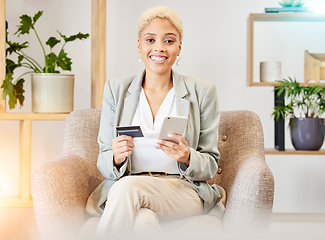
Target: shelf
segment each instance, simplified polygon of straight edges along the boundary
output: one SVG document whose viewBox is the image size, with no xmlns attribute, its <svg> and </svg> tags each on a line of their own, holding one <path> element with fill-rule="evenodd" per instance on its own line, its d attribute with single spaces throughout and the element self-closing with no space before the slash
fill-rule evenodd
<svg viewBox="0 0 325 240">
<path fill-rule="evenodd" d="M 248 86 L 276 86 L 276 83 L 254 82 L 253 78 L 254 78 L 254 49 L 254 22 L 267 22 L 265 21 L 275 22 L 285 21 L 286 22 L 325 22 L 325 14 L 305 13 L 295 13 L 250 13 L 248 20 L 248 51 L 247 78 L 247 82 Z M 308 86 L 315 85 L 314 83 L 300 83 L 304 86 Z M 325 85 L 325 82 L 318 85 Z"/>
<path fill-rule="evenodd" d="M 45 120 L 52 121 L 50 120 L 55 121 L 65 120 L 68 115 L 68 113 L 44 113 L 0 113 L 0 120 L 29 120 L 38 121 L 36 120 L 43 121 Z"/>
<path fill-rule="evenodd" d="M 258 13 L 250 14 L 250 17 L 254 19 L 256 21 L 277 21 L 296 22 L 321 22 L 325 21 L 325 14 L 319 14 L 304 12 L 305 13 L 299 12 L 293 12 L 291 13 Z"/>
<path fill-rule="evenodd" d="M 31 198 L 29 199 L 24 199 L 17 197 L 18 198 L 12 197 L 0 197 L 0 208 L 4 207 L 8 208 L 20 208 L 24 207 L 28 208 L 29 207 L 33 207 L 33 203 Z"/>
<path fill-rule="evenodd" d="M 265 154 L 268 155 L 325 155 L 325 150 L 313 151 L 299 151 L 292 149 L 287 150 L 283 151 L 279 151 L 275 149 L 265 149 Z"/>
<path fill-rule="evenodd" d="M 249 86 L 280 86 L 280 84 L 276 82 L 249 82 Z M 300 86 L 302 86 L 306 87 L 316 85 L 325 86 L 325 82 L 321 82 L 323 83 L 299 83 Z"/>
</svg>

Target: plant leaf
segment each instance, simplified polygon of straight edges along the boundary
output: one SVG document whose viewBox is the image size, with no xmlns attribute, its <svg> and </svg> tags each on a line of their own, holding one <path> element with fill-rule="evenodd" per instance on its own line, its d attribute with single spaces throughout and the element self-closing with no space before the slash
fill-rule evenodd
<svg viewBox="0 0 325 240">
<path fill-rule="evenodd" d="M 36 13 L 33 18 L 33 23 L 34 25 L 41 16 L 42 16 L 43 12 L 44 11 L 40 11 Z"/>
<path fill-rule="evenodd" d="M 6 73 L 6 77 L 1 86 L 2 89 L 3 87 L 3 91 L 2 98 L 5 99 L 6 99 L 7 96 L 9 96 L 9 99 L 8 104 L 10 109 L 13 109 L 17 103 L 16 93 L 15 90 L 14 86 L 12 82 L 13 76 L 12 78 L 12 73 L 8 73 L 7 75 Z"/>
<path fill-rule="evenodd" d="M 20 106 L 24 106 L 23 105 L 25 98 L 23 94 L 25 92 L 23 88 L 23 85 L 25 81 L 22 77 L 21 80 L 20 78 L 18 82 L 17 80 L 17 82 L 14 86 L 14 87 L 16 94 L 16 98 L 18 99 Z"/>
<path fill-rule="evenodd" d="M 13 74 L 14 70 L 17 68 L 22 66 L 20 62 L 19 61 L 17 65 L 14 61 L 13 61 L 9 59 L 6 59 L 6 73 L 9 74 L 9 73 Z"/>
<path fill-rule="evenodd" d="M 56 45 L 61 42 L 60 41 L 59 39 L 58 41 L 58 39 L 54 37 L 51 37 L 47 40 L 46 45 L 50 46 L 51 49 Z"/>
<path fill-rule="evenodd" d="M 8 42 L 6 43 L 10 46 L 6 49 L 7 53 L 12 54 L 13 52 L 17 52 L 16 53 L 22 50 L 23 49 L 30 47 L 28 46 L 28 42 L 25 42 L 21 44 L 17 42 L 6 41 Z"/>
<path fill-rule="evenodd" d="M 64 70 L 66 70 L 71 71 L 71 67 L 72 63 L 71 58 L 68 57 L 66 52 L 62 49 L 59 54 L 59 55 L 57 59 L 57 66 L 63 69 Z"/>
<path fill-rule="evenodd" d="M 20 20 L 21 25 L 18 25 L 18 29 L 15 34 L 19 33 L 18 34 L 18 36 L 25 34 L 29 34 L 30 29 L 33 28 L 33 22 L 31 17 L 27 15 L 26 16 L 25 14 L 20 17 L 21 21 Z"/>
<path fill-rule="evenodd" d="M 58 32 L 62 38 L 63 38 L 66 43 L 69 42 L 71 42 L 77 39 L 81 40 L 86 39 L 90 36 L 89 35 L 88 33 L 86 34 L 84 34 L 80 32 L 78 34 L 72 35 L 68 37 L 64 35 L 58 31 Z"/>
</svg>

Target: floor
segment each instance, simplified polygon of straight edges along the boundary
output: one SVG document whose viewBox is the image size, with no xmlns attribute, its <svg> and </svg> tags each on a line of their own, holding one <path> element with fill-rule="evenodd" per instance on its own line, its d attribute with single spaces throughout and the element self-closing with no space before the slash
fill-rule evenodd
<svg viewBox="0 0 325 240">
<path fill-rule="evenodd" d="M 276 214 L 272 219 L 268 234 L 263 234 L 262 240 L 279 240 L 284 239 L 289 240 L 293 239 L 298 240 L 303 240 L 307 239 L 316 240 L 325 240 L 325 220 L 322 214 L 320 218 L 311 216 L 301 215 L 288 215 L 284 217 Z M 0 208 L 0 240 L 40 240 L 36 224 L 34 213 L 32 208 Z M 262 236 L 243 236 L 232 238 L 230 239 L 239 239 L 260 240 Z"/>
</svg>

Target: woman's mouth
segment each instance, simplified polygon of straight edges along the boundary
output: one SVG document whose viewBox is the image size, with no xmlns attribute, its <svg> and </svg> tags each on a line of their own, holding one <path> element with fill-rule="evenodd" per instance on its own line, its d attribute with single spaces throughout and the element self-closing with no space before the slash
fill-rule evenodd
<svg viewBox="0 0 325 240">
<path fill-rule="evenodd" d="M 157 63 L 162 63 L 166 61 L 167 59 L 167 57 L 163 56 L 157 56 L 154 55 L 150 56 L 150 59 Z"/>
</svg>

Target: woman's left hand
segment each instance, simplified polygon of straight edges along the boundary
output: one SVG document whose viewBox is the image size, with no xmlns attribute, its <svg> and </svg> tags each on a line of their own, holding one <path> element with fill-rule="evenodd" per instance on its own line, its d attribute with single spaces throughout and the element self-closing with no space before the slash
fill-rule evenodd
<svg viewBox="0 0 325 240">
<path fill-rule="evenodd" d="M 159 140 L 158 143 L 158 148 L 162 149 L 167 155 L 179 162 L 183 162 L 188 166 L 189 166 L 190 160 L 190 150 L 187 143 L 185 139 L 182 135 L 176 134 L 172 134 L 168 137 L 170 137 L 174 139 L 180 143 L 176 143 L 171 141 L 163 140 Z"/>
</svg>

